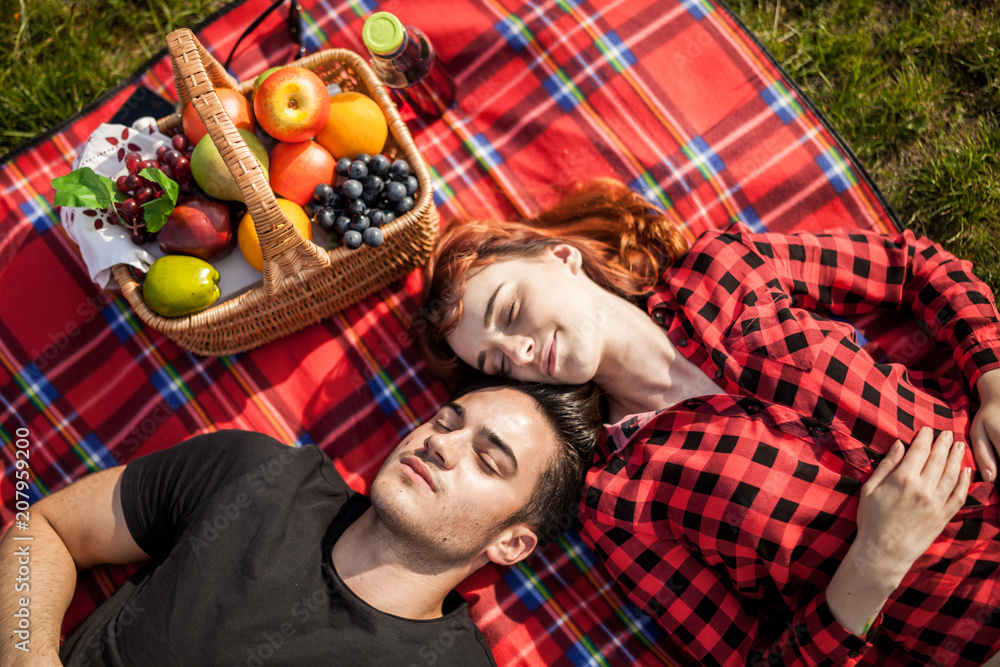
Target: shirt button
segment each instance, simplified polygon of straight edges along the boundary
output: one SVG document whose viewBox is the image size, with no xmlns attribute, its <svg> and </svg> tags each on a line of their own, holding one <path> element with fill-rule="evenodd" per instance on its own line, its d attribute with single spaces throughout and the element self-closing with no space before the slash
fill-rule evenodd
<svg viewBox="0 0 1000 667">
<path fill-rule="evenodd" d="M 683 339 L 678 342 L 678 346 L 681 347 L 686 347 L 688 344 L 688 339 Z"/>
<path fill-rule="evenodd" d="M 665 320 L 665 314 L 661 311 L 655 311 L 652 316 L 653 321 L 661 325 Z"/>
<path fill-rule="evenodd" d="M 746 409 L 748 413 L 752 414 L 756 414 L 760 412 L 761 406 L 755 403 L 753 403 L 748 405 Z"/>
<path fill-rule="evenodd" d="M 721 379 L 723 376 L 723 372 L 721 369 L 716 371 L 715 376 L 714 374 L 715 379 Z"/>
<path fill-rule="evenodd" d="M 858 656 L 858 652 L 854 650 L 852 650 L 848 652 L 849 657 L 853 658 Z"/>
</svg>

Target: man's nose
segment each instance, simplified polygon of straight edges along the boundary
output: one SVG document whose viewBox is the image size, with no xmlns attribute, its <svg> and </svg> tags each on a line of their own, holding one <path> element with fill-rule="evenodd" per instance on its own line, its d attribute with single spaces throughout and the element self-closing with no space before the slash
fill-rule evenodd
<svg viewBox="0 0 1000 667">
<path fill-rule="evenodd" d="M 425 448 L 430 461 L 443 469 L 451 469 L 457 463 L 462 439 L 460 430 L 441 433 L 433 433 L 425 440 Z"/>
</svg>

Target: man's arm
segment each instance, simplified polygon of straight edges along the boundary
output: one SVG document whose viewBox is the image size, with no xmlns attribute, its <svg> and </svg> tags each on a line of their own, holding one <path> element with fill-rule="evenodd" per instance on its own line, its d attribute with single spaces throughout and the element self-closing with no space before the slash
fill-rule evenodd
<svg viewBox="0 0 1000 667">
<path fill-rule="evenodd" d="M 29 530 L 10 528 L 0 541 L 0 661 L 5 665 L 57 665 L 62 622 L 75 590 L 76 572 L 103 563 L 129 563 L 149 558 L 131 537 L 123 515 L 120 492 L 120 481 L 124 467 L 120 466 L 87 476 L 33 505 L 30 510 Z M 22 629 L 22 619 L 14 615 L 25 606 L 28 610 L 27 629 Z M 20 566 L 27 566 L 31 575 L 18 580 Z M 15 539 L 29 536 L 30 540 Z"/>
</svg>

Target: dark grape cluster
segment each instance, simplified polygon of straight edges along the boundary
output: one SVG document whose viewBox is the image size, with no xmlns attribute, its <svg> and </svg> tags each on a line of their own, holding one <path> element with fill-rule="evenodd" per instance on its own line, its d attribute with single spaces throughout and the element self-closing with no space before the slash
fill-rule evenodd
<svg viewBox="0 0 1000 667">
<path fill-rule="evenodd" d="M 400 159 L 393 161 L 383 154 L 372 156 L 362 153 L 354 159 L 342 158 L 336 164 L 337 185 L 321 183 L 316 186 L 311 206 L 316 224 L 325 231 L 336 235 L 346 248 L 356 249 L 364 245 L 376 247 L 384 241 L 382 227 L 414 208 L 414 196 L 418 189 L 418 181 L 406 160 Z"/>
<path fill-rule="evenodd" d="M 147 231 L 142 204 L 163 195 L 163 191 L 159 184 L 140 175 L 144 168 L 158 168 L 167 176 L 177 181 L 181 193 L 189 194 L 194 191 L 194 184 L 190 169 L 190 155 L 193 149 L 186 137 L 182 135 L 175 135 L 170 145 L 161 146 L 157 151 L 157 158 L 144 160 L 138 152 L 129 152 L 125 157 L 127 174 L 118 177 L 116 181 L 117 190 L 131 196 L 115 205 L 119 218 L 130 232 L 131 241 L 139 246 L 156 240 L 156 233 Z"/>
</svg>

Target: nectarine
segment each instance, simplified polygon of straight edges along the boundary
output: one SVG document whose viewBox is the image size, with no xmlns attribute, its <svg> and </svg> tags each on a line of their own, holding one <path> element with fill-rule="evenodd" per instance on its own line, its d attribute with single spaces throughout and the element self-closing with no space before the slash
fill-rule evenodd
<svg viewBox="0 0 1000 667">
<path fill-rule="evenodd" d="M 302 206 L 310 201 L 315 186 L 320 183 L 330 183 L 333 179 L 336 162 L 331 154 L 324 148 L 314 141 L 308 140 L 294 143 L 280 142 L 272 149 L 270 156 L 270 184 L 275 193 Z"/>
<path fill-rule="evenodd" d="M 252 107 L 248 99 L 230 88 L 216 88 L 216 92 L 224 109 L 238 129 L 245 129 L 251 133 L 255 132 L 256 126 Z M 193 104 L 189 103 L 185 108 L 182 117 L 182 130 L 192 146 L 197 146 L 201 138 L 207 134 L 207 130 L 205 126 Z"/>
</svg>

